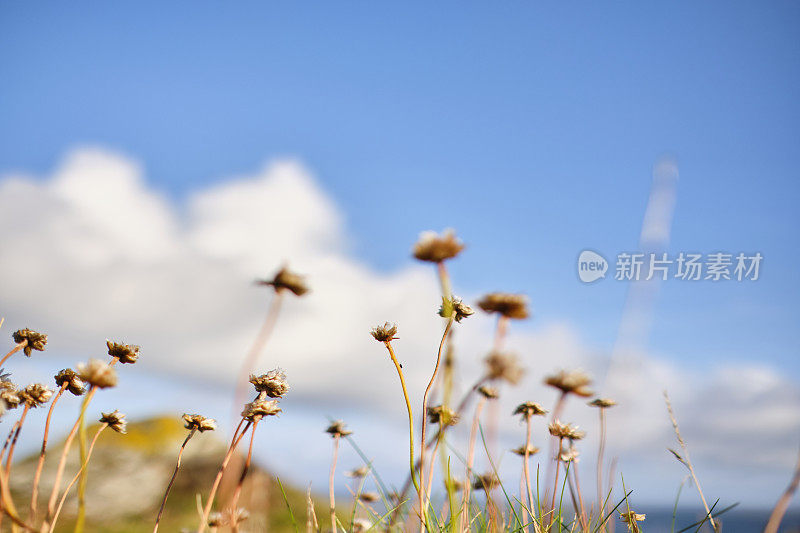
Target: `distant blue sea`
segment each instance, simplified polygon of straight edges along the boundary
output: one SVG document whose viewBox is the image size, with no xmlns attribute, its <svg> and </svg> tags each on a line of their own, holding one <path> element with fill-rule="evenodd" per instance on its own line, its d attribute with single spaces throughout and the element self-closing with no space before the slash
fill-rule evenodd
<svg viewBox="0 0 800 533">
<path fill-rule="evenodd" d="M 771 510 L 746 510 L 732 509 L 722 515 L 719 519 L 722 524 L 722 533 L 758 533 L 762 532 Z M 640 523 L 643 533 L 672 533 L 672 509 L 648 509 L 644 506 L 640 508 L 636 511 L 646 513 L 646 520 Z M 705 513 L 701 511 L 691 511 L 679 510 L 675 522 L 675 533 L 703 519 Z M 789 511 L 784 518 L 780 532 L 785 533 L 800 533 L 800 511 Z M 617 518 L 617 525 L 616 532 L 621 533 L 625 531 L 623 523 Z M 706 525 L 700 531 L 704 533 L 712 533 L 710 526 Z M 693 526 L 687 533 L 697 531 L 697 526 Z"/>
</svg>

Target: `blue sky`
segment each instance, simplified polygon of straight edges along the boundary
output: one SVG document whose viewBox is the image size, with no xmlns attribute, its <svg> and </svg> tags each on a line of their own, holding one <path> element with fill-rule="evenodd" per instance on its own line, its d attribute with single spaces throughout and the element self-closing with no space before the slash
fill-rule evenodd
<svg viewBox="0 0 800 533">
<path fill-rule="evenodd" d="M 636 248 L 655 161 L 666 153 L 676 158 L 680 172 L 670 251 L 763 253 L 761 279 L 751 283 L 665 282 L 657 300 L 650 349 L 697 373 L 734 362 L 768 364 L 795 382 L 800 375 L 800 320 L 798 143 L 800 128 L 800 6 L 792 2 L 577 3 L 329 3 L 309 4 L 176 2 L 96 3 L 18 2 L 0 6 L 0 172 L 21 171 L 47 176 L 70 149 L 88 144 L 116 150 L 143 163 L 148 184 L 181 205 L 192 193 L 237 175 L 251 174 L 270 158 L 288 156 L 300 158 L 344 213 L 350 252 L 382 272 L 391 272 L 410 263 L 409 249 L 420 230 L 455 227 L 470 247 L 451 267 L 457 288 L 467 294 L 497 289 L 529 293 L 537 317 L 531 326 L 569 320 L 590 347 L 606 351 L 613 345 L 625 297 L 626 284 L 608 279 L 587 287 L 575 275 L 575 257 L 587 247 L 609 256 Z"/>
<path fill-rule="evenodd" d="M 763 251 L 764 275 L 757 284 L 668 284 L 660 295 L 653 347 L 685 356 L 694 364 L 757 356 L 798 375 L 798 222 L 797 141 L 800 131 L 798 5 L 791 3 L 681 3 L 657 6 L 634 3 L 562 5 L 513 2 L 501 6 L 475 3 L 290 5 L 243 3 L 235 9 L 214 3 L 58 4 L 4 4 L 0 21 L 0 67 L 4 77 L 0 111 L 0 168 L 45 172 L 71 147 L 88 142 L 117 149 L 141 159 L 152 184 L 178 200 L 198 187 L 256 167 L 272 155 L 292 155 L 303 159 L 345 211 L 355 253 L 384 270 L 408 260 L 407 251 L 418 230 L 456 226 L 471 248 L 455 268 L 456 278 L 469 289 L 494 287 L 529 292 L 540 316 L 576 320 L 589 341 L 607 347 L 613 340 L 625 290 L 619 283 L 587 288 L 574 280 L 575 255 L 586 246 L 611 254 L 635 248 L 654 160 L 664 152 L 675 155 L 681 171 L 671 250 Z"/>
</svg>

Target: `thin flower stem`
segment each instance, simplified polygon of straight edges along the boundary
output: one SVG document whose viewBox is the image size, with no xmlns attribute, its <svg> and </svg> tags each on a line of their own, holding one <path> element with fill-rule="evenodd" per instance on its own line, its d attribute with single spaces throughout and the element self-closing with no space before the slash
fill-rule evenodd
<svg viewBox="0 0 800 533">
<path fill-rule="evenodd" d="M 763 533 L 777 533 L 780 524 L 785 514 L 793 495 L 800 484 L 800 455 L 798 459 L 794 472 L 793 477 L 771 513 L 767 524 Z"/>
<path fill-rule="evenodd" d="M 524 457 L 524 474 L 527 491 L 528 507 L 530 517 L 532 521 L 535 519 L 534 504 L 532 493 L 532 489 L 529 466 L 529 458 L 530 456 L 529 451 L 531 447 L 531 441 L 532 425 L 531 421 L 532 417 L 530 413 L 526 413 L 526 420 L 527 431 L 526 446 Z"/>
<path fill-rule="evenodd" d="M 170 492 L 180 467 L 182 455 L 187 444 L 196 432 L 196 428 L 193 428 L 188 434 L 180 448 L 178 453 L 176 465 L 167 487 L 158 513 L 153 532 L 154 533 L 158 531 L 159 524 Z"/>
<path fill-rule="evenodd" d="M 440 437 L 435 444 L 433 451 L 431 455 L 432 462 L 428 477 L 426 489 L 426 495 L 427 493 L 425 504 L 427 506 L 429 505 L 433 479 L 433 476 L 435 469 L 433 466 L 433 461 L 439 448 L 439 445 L 442 439 L 440 435 Z"/>
<path fill-rule="evenodd" d="M 454 320 L 455 312 L 448 319 L 438 349 L 436 363 L 432 376 L 423 396 L 421 430 L 421 442 L 423 446 L 419 462 L 420 478 L 424 481 L 424 470 L 425 452 L 424 445 L 426 441 L 427 415 L 428 396 L 438 374 L 443 349 Z M 427 507 L 426 501 L 429 497 L 425 490 L 420 491 L 420 498 L 419 502 L 420 508 Z M 434 451 L 431 458 L 431 472 L 433 469 L 433 462 L 436 455 Z M 437 439 L 436 448 L 441 439 Z"/>
<path fill-rule="evenodd" d="M 466 523 L 469 519 L 468 513 L 470 501 L 470 494 L 472 482 L 472 473 L 474 462 L 476 441 L 480 418 L 481 413 L 487 399 L 482 396 L 477 404 L 473 418 L 470 435 L 466 468 L 466 473 L 465 486 L 463 494 L 463 502 L 461 515 L 462 521 L 461 531 L 465 530 L 468 527 Z"/>
<path fill-rule="evenodd" d="M 33 483 L 31 500 L 29 514 L 29 521 L 35 522 L 38 503 L 38 489 L 46 455 L 47 444 L 49 435 L 50 424 L 53 412 L 58 401 L 68 387 L 69 383 L 65 381 L 56 394 L 51 403 L 46 419 L 42 444 Z"/>
<path fill-rule="evenodd" d="M 584 530 L 588 531 L 587 515 L 586 514 L 584 504 L 578 473 L 578 466 L 577 461 L 573 461 L 572 472 L 575 480 L 576 490 L 578 496 L 578 500 L 580 513 L 581 522 Z"/>
<path fill-rule="evenodd" d="M 21 350 L 27 346 L 28 341 L 24 340 L 23 342 L 19 343 L 13 348 L 4 356 L 0 360 L 0 367 L 15 353 Z"/>
<path fill-rule="evenodd" d="M 338 454 L 339 440 L 339 434 L 333 434 L 333 452 L 329 478 L 329 500 L 330 508 L 331 530 L 335 533 L 338 531 L 336 523 L 335 505 L 334 482 L 334 478 Z"/>
<path fill-rule="evenodd" d="M 603 495 L 602 468 L 603 470 L 603 458 L 605 446 L 606 435 L 605 418 L 605 408 L 600 407 L 599 411 L 600 423 L 600 436 L 598 450 L 597 465 L 596 469 L 597 473 L 597 497 L 599 512 L 599 516 L 604 516 L 605 502 Z M 602 525 L 602 531 L 606 532 L 606 527 L 604 522 Z"/>
<path fill-rule="evenodd" d="M 260 419 L 255 419 L 252 427 L 249 444 L 247 457 L 232 498 L 232 502 L 230 506 L 231 510 L 231 526 L 233 532 L 238 532 L 238 517 L 237 508 L 239 499 L 242 491 L 243 485 L 251 463 L 254 440 L 255 433 Z"/>
<path fill-rule="evenodd" d="M 26 403 L 24 407 L 16 428 L 13 439 L 9 448 L 5 468 L 5 476 L 10 479 L 11 464 L 12 464 L 15 447 L 17 442 L 23 425 L 31 405 Z"/>
<path fill-rule="evenodd" d="M 386 341 L 385 344 L 398 374 L 401 384 L 408 413 L 409 423 L 410 470 L 412 481 L 420 497 L 421 486 L 416 477 L 416 471 L 414 457 L 414 432 L 413 413 L 401 367 L 396 357 L 390 341 Z M 423 523 L 427 523 L 427 513 L 425 509 L 420 509 L 422 516 Z"/>
<path fill-rule="evenodd" d="M 8 479 L 0 468 L 0 509 L 2 512 L 0 519 L 6 515 L 8 515 L 15 526 L 21 526 L 24 530 L 36 533 L 36 530 L 21 519 L 17 513 L 10 491 L 8 484 Z"/>
<path fill-rule="evenodd" d="M 65 441 L 63 450 L 59 462 L 54 483 L 48 504 L 48 518 L 52 516 L 55 511 L 56 499 L 60 490 L 60 484 L 66 462 L 68 452 L 78 430 L 80 422 L 87 408 L 89 403 L 97 390 L 96 386 L 91 386 L 83 400 L 79 416 L 72 428 Z"/>
<path fill-rule="evenodd" d="M 450 278 L 446 267 L 444 261 L 438 261 L 437 264 L 437 270 L 442 292 L 443 298 L 451 298 L 452 296 Z"/>
<path fill-rule="evenodd" d="M 236 448 L 252 424 L 250 420 L 247 423 L 242 431 L 238 436 L 235 433 L 232 441 L 215 478 L 209 495 L 197 533 L 203 533 L 207 525 L 208 519 L 212 509 L 215 496 L 221 480 L 227 466 Z"/>
<path fill-rule="evenodd" d="M 96 432 L 88 448 L 85 460 L 83 462 L 79 470 L 67 486 L 60 500 L 56 511 L 50 524 L 49 532 L 53 533 L 57 520 L 67 496 L 72 486 L 79 480 L 82 473 L 86 468 L 88 464 L 94 447 L 102 431 L 108 427 L 108 423 L 103 423 Z"/>
<path fill-rule="evenodd" d="M 557 454 L 560 452 L 563 441 L 563 438 L 559 437 L 558 440 L 558 451 L 555 456 L 556 465 L 555 469 L 555 473 L 553 491 L 551 502 L 550 509 L 555 510 L 555 500 L 558 487 L 559 470 L 560 464 L 560 460 Z"/>
<path fill-rule="evenodd" d="M 699 482 L 697 478 L 692 464 L 690 458 L 688 448 L 679 431 L 677 420 L 674 414 L 670 400 L 666 391 L 664 391 L 664 397 L 672 425 L 678 441 L 684 453 L 685 464 L 689 470 L 689 471 L 700 496 L 713 531 L 718 531 L 717 525 L 712 515 Z"/>
</svg>

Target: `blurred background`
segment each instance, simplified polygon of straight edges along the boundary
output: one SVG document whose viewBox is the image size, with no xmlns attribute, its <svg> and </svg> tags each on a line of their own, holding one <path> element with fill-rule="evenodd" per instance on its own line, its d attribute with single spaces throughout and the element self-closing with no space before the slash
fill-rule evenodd
<svg viewBox="0 0 800 533">
<path fill-rule="evenodd" d="M 468 248 L 449 265 L 455 293 L 470 303 L 492 290 L 527 293 L 534 317 L 512 324 L 508 344 L 529 370 L 520 386 L 503 390 L 500 449 L 521 445 L 525 429 L 509 413 L 522 400 L 551 405 L 557 395 L 540 384 L 544 376 L 562 368 L 583 368 L 595 377 L 595 390 L 621 402 L 609 415 L 609 449 L 637 502 L 652 509 L 671 506 L 685 471 L 665 449 L 677 446 L 660 393 L 668 388 L 706 495 L 745 510 L 770 509 L 788 482 L 800 442 L 800 321 L 798 139 L 800 135 L 800 6 L 793 2 L 673 2 L 668 4 L 396 3 L 121 3 L 5 3 L 0 8 L 0 309 L 7 349 L 12 331 L 26 326 L 49 334 L 48 351 L 7 363 L 16 381 L 49 380 L 57 369 L 104 354 L 106 338 L 142 345 L 140 363 L 120 370 L 120 387 L 96 397 L 96 410 L 118 408 L 134 419 L 196 411 L 212 416 L 230 433 L 234 378 L 266 314 L 272 292 L 252 284 L 285 264 L 306 275 L 313 292 L 302 298 L 288 298 L 257 368 L 283 367 L 292 386 L 281 417 L 264 425 L 256 456 L 260 465 L 298 487 L 325 492 L 331 442 L 323 432 L 330 418 L 346 420 L 358 444 L 387 482 L 398 485 L 406 472 L 405 413 L 394 368 L 368 329 L 387 320 L 399 323 L 398 353 L 418 404 L 434 364 L 441 326 L 436 270 L 411 258 L 410 250 L 420 231 L 454 228 Z M 647 219 L 657 235 L 655 250 L 764 256 L 757 281 L 665 281 L 645 286 L 613 279 L 615 256 L 647 244 Z M 457 327 L 455 343 L 461 392 L 477 378 L 492 339 L 492 318 L 480 313 Z M 577 278 L 576 258 L 585 248 L 597 251 L 611 263 L 606 278 L 588 285 Z M 587 430 L 586 469 L 592 469 L 597 413 L 574 401 L 565 416 Z M 22 447 L 31 452 L 38 444 L 44 416 L 38 412 L 22 436 Z M 516 488 L 520 462 L 507 453 L 499 465 Z M 641 318 L 635 344 L 625 344 L 625 315 Z M 662 197 L 652 178 L 666 164 L 672 179 Z M 347 447 L 339 461 L 346 470 L 362 461 Z M 695 509 L 699 498 L 687 488 L 680 505 Z"/>
</svg>

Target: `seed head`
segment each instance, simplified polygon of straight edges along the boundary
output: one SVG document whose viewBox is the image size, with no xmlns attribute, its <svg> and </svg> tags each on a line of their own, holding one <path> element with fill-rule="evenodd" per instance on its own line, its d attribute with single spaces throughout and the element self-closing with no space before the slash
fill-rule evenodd
<svg viewBox="0 0 800 533">
<path fill-rule="evenodd" d="M 496 399 L 500 396 L 497 388 L 489 386 L 480 386 L 477 390 L 484 398 L 489 399 Z"/>
<path fill-rule="evenodd" d="M 447 406 L 441 405 L 438 406 L 428 407 L 427 410 L 428 419 L 431 424 L 438 424 L 442 426 L 452 426 L 457 424 L 460 418 L 458 414 Z"/>
<path fill-rule="evenodd" d="M 460 299 L 456 297 L 448 298 L 442 297 L 442 305 L 441 305 L 438 313 L 441 317 L 446 318 L 454 317 L 455 321 L 460 323 L 462 319 L 474 314 L 474 310 L 467 305 Z"/>
<path fill-rule="evenodd" d="M 369 468 L 365 465 L 355 469 L 345 472 L 344 476 L 356 479 L 360 479 L 365 477 L 369 472 Z"/>
<path fill-rule="evenodd" d="M 466 486 L 465 482 L 461 480 L 453 478 L 448 479 L 445 476 L 444 482 L 445 488 L 450 490 L 454 492 L 463 491 Z"/>
<path fill-rule="evenodd" d="M 620 519 L 627 524 L 628 529 L 630 533 L 639 533 L 640 531 L 639 527 L 637 522 L 644 521 L 647 515 L 643 514 L 638 514 L 633 511 L 629 511 L 624 513 L 620 513 Z"/>
<path fill-rule="evenodd" d="M 603 409 L 612 407 L 617 405 L 617 402 L 611 399 L 607 398 L 598 398 L 588 403 L 589 406 L 597 407 Z"/>
<path fill-rule="evenodd" d="M 222 527 L 228 524 L 228 520 L 229 518 L 228 513 L 214 512 L 209 515 L 208 522 L 208 526 L 212 528 L 217 528 Z"/>
<path fill-rule="evenodd" d="M 107 388 L 116 386 L 117 382 L 117 375 L 115 369 L 107 363 L 97 359 L 91 359 L 86 363 L 79 363 L 77 366 L 78 377 L 84 382 L 99 388 Z"/>
<path fill-rule="evenodd" d="M 526 446 L 524 445 L 519 447 L 512 450 L 512 452 L 520 456 L 526 456 Z M 531 446 L 527 447 L 527 454 L 530 456 L 534 455 L 540 451 L 540 448 L 531 445 Z"/>
<path fill-rule="evenodd" d="M 33 331 L 27 328 L 23 328 L 13 333 L 13 339 L 15 343 L 20 344 L 27 341 L 26 345 L 24 346 L 23 351 L 26 356 L 30 357 L 32 350 L 43 351 L 47 343 L 47 335 Z"/>
<path fill-rule="evenodd" d="M 282 369 L 277 368 L 259 376 L 251 374 L 249 380 L 254 386 L 257 392 L 262 392 L 271 398 L 281 398 L 289 391 L 289 386 L 286 380 L 286 374 Z"/>
<path fill-rule="evenodd" d="M 250 516 L 249 512 L 244 508 L 239 508 L 235 510 L 230 510 L 229 512 L 231 516 L 231 522 L 237 524 L 241 522 L 246 521 Z"/>
<path fill-rule="evenodd" d="M 548 429 L 551 435 L 559 438 L 573 440 L 582 440 L 585 436 L 585 432 L 579 430 L 577 426 L 571 425 L 555 420 L 549 425 Z"/>
<path fill-rule="evenodd" d="M 487 473 L 478 476 L 473 482 L 472 488 L 476 490 L 483 490 L 489 493 L 495 486 L 499 485 L 499 480 L 494 473 Z"/>
<path fill-rule="evenodd" d="M 131 345 L 114 342 L 107 340 L 108 354 L 113 358 L 117 358 L 121 364 L 132 364 L 136 362 L 139 356 L 140 347 L 136 345 Z"/>
<path fill-rule="evenodd" d="M 352 434 L 352 431 L 345 430 L 345 424 L 342 420 L 338 420 L 333 422 L 327 427 L 325 431 L 333 437 L 343 437 Z"/>
<path fill-rule="evenodd" d="M 66 384 L 66 390 L 67 390 L 74 395 L 78 396 L 82 395 L 85 391 L 84 385 L 78 375 L 74 370 L 68 368 L 60 370 L 54 377 L 55 381 L 59 388 Z"/>
<path fill-rule="evenodd" d="M 592 382 L 591 378 L 581 370 L 568 371 L 562 370 L 557 373 L 546 378 L 544 383 L 560 390 L 565 394 L 573 394 L 583 397 L 588 397 L 592 395 L 592 391 L 589 388 Z"/>
<path fill-rule="evenodd" d="M 397 324 L 390 324 L 389 322 L 385 322 L 383 326 L 377 326 L 371 330 L 371 334 L 377 341 L 386 343 L 396 339 L 397 329 Z"/>
<path fill-rule="evenodd" d="M 525 373 L 524 369 L 520 366 L 519 361 L 516 355 L 497 351 L 493 351 L 485 358 L 486 368 L 486 377 L 491 380 L 503 380 L 513 385 L 519 383 Z"/>
<path fill-rule="evenodd" d="M 272 286 L 276 292 L 280 292 L 284 290 L 288 290 L 297 296 L 302 296 L 310 290 L 305 281 L 305 277 L 291 271 L 286 267 L 282 267 L 271 280 L 259 280 L 256 284 L 267 286 Z"/>
<path fill-rule="evenodd" d="M 202 432 L 216 430 L 216 422 L 214 419 L 208 418 L 198 414 L 183 414 L 182 417 L 185 423 L 185 428 L 191 430 L 196 430 Z"/>
<path fill-rule="evenodd" d="M 4 378 L 5 379 L 0 380 L 0 401 L 5 409 L 12 409 L 17 407 L 22 402 L 19 393 L 15 384 L 9 380 Z"/>
<path fill-rule="evenodd" d="M 372 492 L 363 492 L 359 494 L 359 500 L 366 503 L 373 503 L 381 499 L 378 493 Z"/>
<path fill-rule="evenodd" d="M 245 407 L 241 414 L 241 416 L 251 422 L 259 420 L 265 416 L 275 416 L 283 410 L 278 407 L 278 401 L 274 400 L 258 399 L 245 405 Z"/>
<path fill-rule="evenodd" d="M 527 401 L 517 406 L 513 413 L 513 414 L 518 415 L 522 415 L 524 418 L 536 415 L 543 415 L 547 413 L 547 410 L 543 409 L 541 405 L 533 402 Z"/>
<path fill-rule="evenodd" d="M 102 417 L 100 418 L 100 422 L 108 425 L 112 429 L 117 432 L 122 434 L 126 434 L 126 424 L 125 415 L 117 410 L 112 411 L 114 412 L 108 413 L 102 413 Z"/>
<path fill-rule="evenodd" d="M 372 522 L 366 519 L 362 518 L 358 518 L 353 521 L 352 528 L 353 533 L 365 533 L 374 527 Z"/>
<path fill-rule="evenodd" d="M 567 449 L 562 449 L 560 455 L 559 453 L 559 458 L 562 462 L 566 463 L 573 462 L 578 462 L 579 452 L 574 446 L 571 446 Z"/>
<path fill-rule="evenodd" d="M 529 317 L 528 303 L 526 295 L 495 292 L 486 295 L 478 302 L 478 306 L 484 311 L 488 313 L 497 313 L 509 319 L 525 319 Z"/>
<path fill-rule="evenodd" d="M 38 407 L 48 402 L 53 395 L 53 391 L 40 383 L 35 383 L 27 386 L 18 393 L 19 398 L 28 406 L 34 408 Z"/>
<path fill-rule="evenodd" d="M 422 261 L 438 263 L 457 256 L 463 250 L 464 245 L 456 236 L 454 230 L 448 229 L 440 235 L 432 231 L 426 231 L 421 233 L 418 240 L 414 245 L 412 251 L 415 258 Z"/>
</svg>

